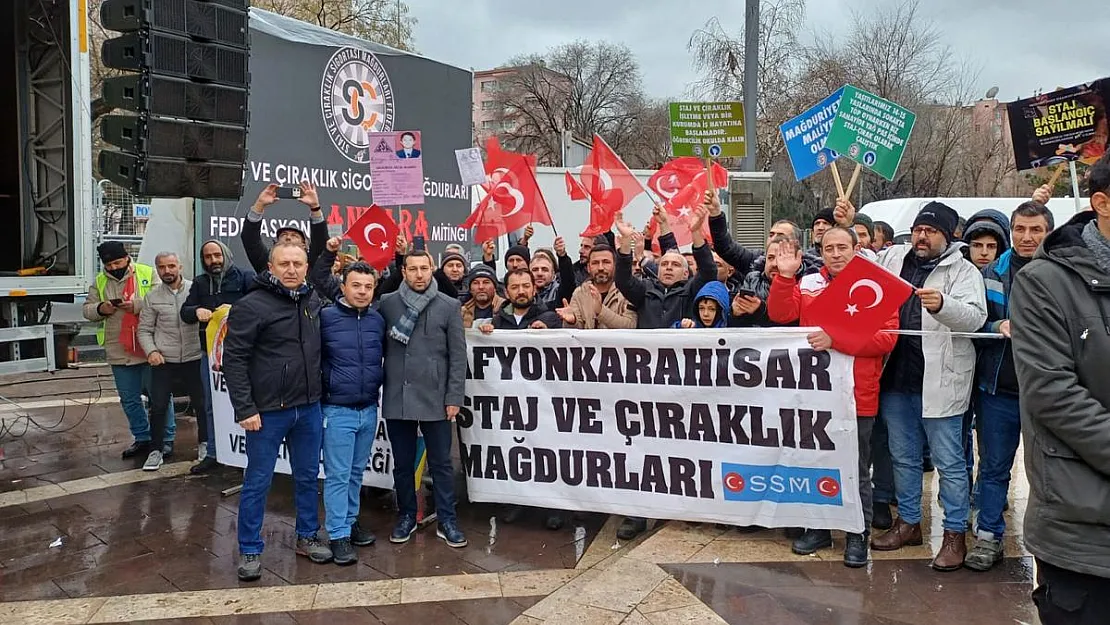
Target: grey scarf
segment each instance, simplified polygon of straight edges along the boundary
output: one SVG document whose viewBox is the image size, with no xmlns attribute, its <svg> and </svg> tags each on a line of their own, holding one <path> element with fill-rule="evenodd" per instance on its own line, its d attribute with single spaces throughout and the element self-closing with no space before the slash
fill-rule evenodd
<svg viewBox="0 0 1110 625">
<path fill-rule="evenodd" d="M 438 285 L 433 279 L 426 290 L 422 292 L 417 292 L 411 289 L 406 282 L 402 282 L 399 291 L 399 295 L 406 307 L 406 312 L 395 323 L 391 328 L 389 333 L 390 337 L 407 346 L 419 316 L 426 307 L 438 294 Z"/>
<path fill-rule="evenodd" d="M 1097 264 L 1105 273 L 1110 273 L 1110 241 L 1102 234 L 1097 225 L 1097 220 L 1091 220 L 1084 228 L 1082 232 L 1082 239 L 1094 256 Z"/>
</svg>

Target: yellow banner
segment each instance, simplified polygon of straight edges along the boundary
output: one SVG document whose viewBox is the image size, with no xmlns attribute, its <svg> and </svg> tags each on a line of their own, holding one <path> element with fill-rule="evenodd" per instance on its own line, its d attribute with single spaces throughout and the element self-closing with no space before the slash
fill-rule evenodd
<svg viewBox="0 0 1110 625">
<path fill-rule="evenodd" d="M 207 351 L 213 369 L 218 371 L 221 367 L 222 363 L 223 349 L 223 344 L 227 331 L 227 321 L 231 305 L 224 304 L 214 311 L 208 322 L 206 329 L 206 335 Z"/>
</svg>

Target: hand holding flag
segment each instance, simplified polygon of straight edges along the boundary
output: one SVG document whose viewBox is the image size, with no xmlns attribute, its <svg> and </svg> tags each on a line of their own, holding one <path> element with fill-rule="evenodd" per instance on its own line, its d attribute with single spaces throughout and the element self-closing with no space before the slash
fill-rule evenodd
<svg viewBox="0 0 1110 625">
<path fill-rule="evenodd" d="M 852 354 L 871 341 L 873 337 L 910 296 L 914 290 L 912 285 L 864 256 L 857 254 L 814 301 L 815 318 L 818 324 L 833 340 L 837 350 Z M 780 254 L 779 270 L 784 271 L 783 258 Z"/>
</svg>

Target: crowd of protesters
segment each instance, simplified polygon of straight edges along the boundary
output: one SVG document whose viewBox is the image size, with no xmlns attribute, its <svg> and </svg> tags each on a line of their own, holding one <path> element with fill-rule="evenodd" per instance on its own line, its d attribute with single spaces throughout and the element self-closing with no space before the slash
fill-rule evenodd
<svg viewBox="0 0 1110 625">
<path fill-rule="evenodd" d="M 856 255 L 864 255 L 914 286 L 913 294 L 862 347 L 844 347 L 820 329 L 807 336 L 813 349 L 843 351 L 854 357 L 860 487 L 867 530 L 846 536 L 843 558 L 849 568 L 867 565 L 870 549 L 892 551 L 922 543 L 922 476 L 936 467 L 945 535 L 931 565 L 938 571 L 989 570 L 1004 558 L 1007 495 L 1019 441 L 1023 438 L 1031 492 L 1025 524 L 1026 545 L 1039 562 L 1036 598 L 1044 623 L 1093 622 L 1083 599 L 1110 589 L 1110 387 L 1094 383 L 1110 352 L 1110 160 L 1103 158 L 1089 174 L 1090 208 L 1057 228 L 1044 186 L 1021 206 L 982 211 L 964 221 L 951 207 L 933 201 L 918 211 L 906 242 L 898 243 L 890 225 L 870 220 L 844 199 L 813 217 L 806 249 L 801 226 L 786 220 L 772 224 L 763 250 L 745 248 L 732 239 L 717 194 L 708 193 L 689 223 L 693 242 L 687 255 L 678 250 L 665 210 L 655 209 L 659 255 L 645 235 L 618 215 L 614 233 L 581 239 L 576 261 L 558 237 L 551 249 L 529 249 L 530 230 L 504 254 L 500 278 L 492 240 L 482 246 L 483 261 L 471 267 L 462 248 L 450 247 L 439 261 L 398 237 L 395 261 L 384 277 L 329 237 L 314 186 L 305 184 L 299 200 L 310 208 L 311 233 L 285 226 L 268 250 L 259 230 L 265 208 L 277 201 L 275 185 L 265 188 L 245 219 L 242 241 L 252 268 L 237 267 L 227 245 L 214 239 L 200 246 L 201 270 L 193 282 L 183 277 L 176 254 L 160 253 L 153 269 L 131 261 L 120 243 L 103 243 L 98 249 L 104 268 L 89 291 L 84 316 L 97 322 L 134 441 L 122 456 L 145 458 L 144 469 L 156 470 L 173 451 L 175 429 L 170 394 L 187 394 L 197 408 L 201 461 L 191 469 L 200 474 L 216 466 L 205 328 L 217 308 L 231 303 L 222 367 L 237 422 L 246 430 L 247 461 L 239 512 L 240 579 L 260 577 L 263 511 L 280 446 L 286 441 L 295 489 L 297 552 L 317 562 L 352 563 L 376 537 L 359 526 L 359 489 L 379 419 L 384 419 L 393 449 L 395 484 L 414 484 L 418 432 L 425 438 L 440 537 L 455 548 L 468 544 L 457 523 L 452 461 L 453 423 L 465 396 L 465 330 L 732 328 L 813 325 L 815 301 Z M 397 488 L 398 519 L 389 539 L 405 543 L 417 528 L 415 489 Z M 807 555 L 833 545 L 833 535 L 825 528 L 791 529 L 794 552 Z M 316 479 L 321 450 L 324 467 L 325 541 L 319 538 Z M 627 518 L 618 536 L 629 540 L 647 529 L 647 519 Z M 548 511 L 547 528 L 563 528 L 567 512 Z M 509 505 L 502 517 L 515 522 L 522 509 Z M 706 220 L 712 241 L 701 235 Z"/>
</svg>

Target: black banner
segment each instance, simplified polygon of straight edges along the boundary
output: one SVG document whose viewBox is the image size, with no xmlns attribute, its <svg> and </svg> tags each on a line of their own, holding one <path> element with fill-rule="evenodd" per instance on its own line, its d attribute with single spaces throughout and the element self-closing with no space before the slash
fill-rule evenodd
<svg viewBox="0 0 1110 625">
<path fill-rule="evenodd" d="M 228 243 L 241 266 L 248 262 L 239 240 L 243 220 L 260 190 L 270 183 L 292 186 L 305 179 L 314 183 L 332 234 L 341 233 L 372 204 L 367 133 L 395 130 L 418 130 L 422 132 L 425 204 L 410 206 L 386 206 L 406 236 L 423 235 L 433 253 L 441 252 L 446 243 L 467 241 L 468 232 L 458 227 L 470 213 L 469 188 L 460 181 L 454 150 L 471 146 L 472 73 L 462 69 L 264 12 L 251 12 L 250 128 L 243 198 L 238 202 L 198 202 L 197 244 L 214 237 Z M 261 230 L 266 241 L 282 226 L 292 222 L 309 232 L 308 208 L 294 200 L 282 200 L 267 209 Z"/>
<path fill-rule="evenodd" d="M 1108 126 L 1106 103 L 1110 100 L 1110 77 L 1007 104 L 1007 108 L 1016 164 L 1019 171 L 1048 166 L 1069 161 L 1079 161 L 1090 164 L 1096 161 L 1106 150 L 1110 130 Z"/>
</svg>

